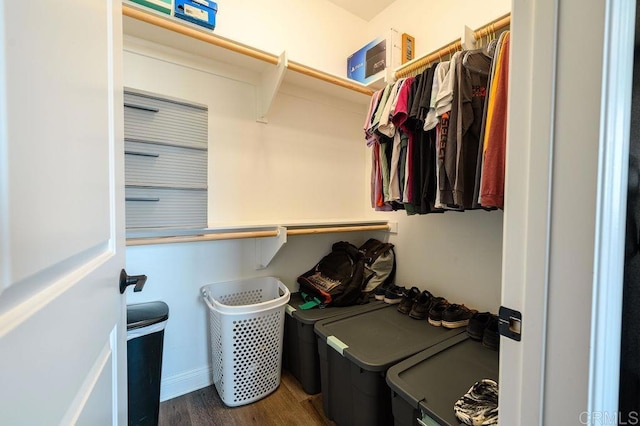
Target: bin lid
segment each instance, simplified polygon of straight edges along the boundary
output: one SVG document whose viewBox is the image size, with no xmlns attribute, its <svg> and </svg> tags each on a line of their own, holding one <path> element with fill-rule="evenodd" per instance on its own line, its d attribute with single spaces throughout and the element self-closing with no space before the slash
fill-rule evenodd
<svg viewBox="0 0 640 426">
<path fill-rule="evenodd" d="M 160 301 L 154 301 L 156 302 L 151 302 L 127 305 L 127 330 L 131 330 L 159 323 L 168 319 L 169 313 L 168 305 L 164 302 Z"/>
<path fill-rule="evenodd" d="M 393 366 L 388 370 L 386 381 L 390 388 L 399 395 L 415 409 L 420 409 L 439 423 L 445 425 L 458 425 L 453 408 L 456 401 L 465 394 L 474 383 L 483 379 L 491 379 L 498 382 L 499 364 L 499 352 L 484 347 L 482 343 L 467 338 L 466 334 L 432 347 L 409 358 Z M 432 384 L 438 382 L 438 387 Z"/>
<path fill-rule="evenodd" d="M 299 292 L 291 293 L 291 295 L 288 304 L 291 308 L 292 316 L 302 323 L 308 325 L 312 325 L 320 320 L 339 315 L 361 312 L 379 308 L 386 305 L 384 302 L 375 300 L 373 297 L 365 304 L 356 305 L 341 307 L 330 307 L 320 308 L 316 307 L 307 310 L 303 310 L 299 308 L 305 302 Z"/>
<path fill-rule="evenodd" d="M 377 309 L 351 314 L 335 316 L 315 323 L 314 331 L 322 339 L 343 348 L 343 356 L 352 361 L 359 367 L 368 371 L 385 371 L 391 366 L 417 353 L 457 335 L 466 332 L 466 328 L 448 329 L 441 327 L 434 327 L 426 321 L 413 319 L 397 311 L 397 305 L 385 305 Z"/>
</svg>

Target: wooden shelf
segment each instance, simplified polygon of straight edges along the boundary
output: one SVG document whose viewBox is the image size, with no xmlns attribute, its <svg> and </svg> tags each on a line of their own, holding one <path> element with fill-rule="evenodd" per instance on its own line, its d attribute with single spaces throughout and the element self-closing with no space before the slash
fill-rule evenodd
<svg viewBox="0 0 640 426">
<path fill-rule="evenodd" d="M 219 241 L 224 240 L 255 239 L 255 265 L 256 269 L 266 268 L 286 242 L 289 236 L 298 236 L 354 232 L 388 232 L 397 233 L 397 222 L 373 221 L 357 221 L 327 222 L 312 224 L 292 224 L 287 227 L 280 225 L 252 225 L 199 229 L 164 229 L 127 231 L 126 246 L 135 246 Z"/>
<path fill-rule="evenodd" d="M 260 95 L 257 121 L 265 121 L 271 103 L 283 81 L 294 86 L 300 86 L 322 94 L 361 104 L 368 104 L 373 90 L 355 81 L 312 68 L 300 63 L 288 59 L 286 51 L 278 55 L 248 46 L 217 35 L 208 30 L 185 21 L 180 21 L 172 17 L 125 2 L 122 7 L 124 34 L 136 38 L 239 67 L 260 74 L 263 87 L 258 88 Z"/>
</svg>

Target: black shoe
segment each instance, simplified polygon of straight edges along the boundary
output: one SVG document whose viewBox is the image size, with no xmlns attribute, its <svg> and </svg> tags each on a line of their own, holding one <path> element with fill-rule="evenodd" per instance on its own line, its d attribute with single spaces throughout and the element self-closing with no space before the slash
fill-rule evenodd
<svg viewBox="0 0 640 426">
<path fill-rule="evenodd" d="M 407 315 L 411 310 L 413 306 L 415 301 L 421 293 L 419 289 L 414 286 L 409 290 L 405 293 L 397 309 L 401 313 Z"/>
<path fill-rule="evenodd" d="M 376 300 L 383 301 L 386 292 L 392 285 L 383 286 L 382 284 L 375 288 L 373 292 L 375 299 Z"/>
<path fill-rule="evenodd" d="M 429 324 L 436 326 L 441 326 L 443 312 L 449 307 L 449 303 L 446 299 L 440 298 L 438 299 L 443 299 L 432 303 L 429 311 L 428 320 Z"/>
<path fill-rule="evenodd" d="M 406 287 L 400 287 L 396 285 L 391 285 L 386 291 L 383 299 L 385 303 L 392 304 L 396 304 L 400 303 L 406 291 Z"/>
<path fill-rule="evenodd" d="M 465 327 L 469 324 L 469 320 L 476 311 L 470 309 L 463 305 L 453 304 L 446 308 L 442 314 L 442 326 L 446 328 L 452 329 L 456 328 Z"/>
<path fill-rule="evenodd" d="M 482 341 L 485 329 L 492 315 L 491 312 L 475 313 L 469 320 L 467 328 L 467 332 L 470 338 L 475 340 Z"/>
<path fill-rule="evenodd" d="M 499 321 L 497 315 L 491 315 L 483 334 L 482 342 L 483 346 L 493 350 L 499 350 L 500 341 L 500 337 L 498 329 Z"/>
<path fill-rule="evenodd" d="M 424 290 L 415 300 L 413 305 L 410 310 L 409 315 L 411 318 L 420 320 L 428 318 L 429 309 L 434 298 L 432 294 L 428 291 Z"/>
</svg>

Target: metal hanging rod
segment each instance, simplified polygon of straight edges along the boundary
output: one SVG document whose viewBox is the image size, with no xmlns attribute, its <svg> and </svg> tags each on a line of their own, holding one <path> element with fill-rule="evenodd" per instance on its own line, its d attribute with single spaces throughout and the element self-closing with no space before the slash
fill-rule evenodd
<svg viewBox="0 0 640 426">
<path fill-rule="evenodd" d="M 396 79 L 413 75 L 417 71 L 433 63 L 441 60 L 448 55 L 451 55 L 457 51 L 462 50 L 462 44 L 460 38 L 422 57 L 413 60 L 400 67 L 395 71 L 394 76 Z M 509 26 L 511 22 L 511 15 L 507 14 L 499 18 L 474 31 L 473 35 L 476 40 L 493 35 L 497 32 Z"/>
</svg>

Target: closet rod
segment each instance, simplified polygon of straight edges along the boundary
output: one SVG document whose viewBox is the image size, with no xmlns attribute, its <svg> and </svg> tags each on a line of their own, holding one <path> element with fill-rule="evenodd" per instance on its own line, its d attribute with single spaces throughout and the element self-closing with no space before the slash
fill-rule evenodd
<svg viewBox="0 0 640 426">
<path fill-rule="evenodd" d="M 389 231 L 390 227 L 387 223 L 382 225 L 366 225 L 356 226 L 334 227 L 303 228 L 299 229 L 293 229 L 287 230 L 287 236 L 306 235 L 319 234 L 334 233 L 347 232 L 370 231 Z"/>
<path fill-rule="evenodd" d="M 234 42 L 204 31 L 189 27 L 157 15 L 143 11 L 125 4 L 122 4 L 122 15 L 160 27 L 225 49 L 275 65 L 278 63 L 279 57 L 275 55 L 268 53 L 246 46 Z M 289 60 L 287 69 L 299 73 L 354 91 L 370 96 L 373 94 L 373 90 L 366 87 L 350 81 L 306 66 Z"/>
<path fill-rule="evenodd" d="M 158 237 L 128 238 L 126 242 L 126 246 L 133 246 L 175 243 L 213 241 L 238 239 L 261 238 L 275 237 L 279 235 L 277 230 L 270 230 L 266 231 L 252 231 L 226 232 L 184 236 Z M 287 230 L 287 236 L 309 235 L 320 234 L 349 232 L 368 231 L 389 231 L 390 227 L 387 223 L 380 225 L 339 226 L 331 227 L 300 228 Z"/>
<path fill-rule="evenodd" d="M 233 232 L 227 232 L 217 233 L 186 236 L 157 237 L 151 238 L 128 238 L 126 242 L 127 246 L 149 245 L 158 244 L 173 243 L 196 242 L 226 240 L 238 239 L 261 238 L 274 237 L 278 236 L 278 230 L 270 230 L 268 231 L 255 231 Z"/>
<path fill-rule="evenodd" d="M 394 76 L 396 79 L 408 76 L 412 74 L 416 71 L 429 65 L 430 64 L 440 60 L 444 57 L 462 49 L 462 44 L 460 38 L 422 57 L 413 60 L 400 67 L 395 71 Z M 493 21 L 474 31 L 474 38 L 478 40 L 484 37 L 495 33 L 510 25 L 511 21 L 510 13 L 500 17 Z"/>
<path fill-rule="evenodd" d="M 371 97 L 375 91 L 360 84 L 351 82 L 351 81 L 329 74 L 323 72 L 298 63 L 293 61 L 288 61 L 288 70 L 300 73 L 344 88 L 364 94 Z"/>
</svg>

